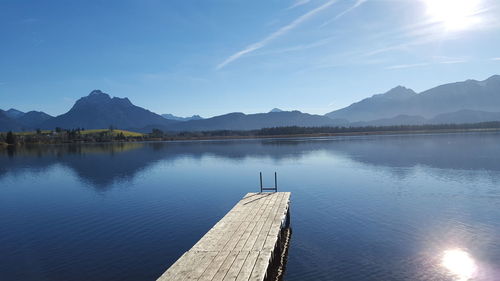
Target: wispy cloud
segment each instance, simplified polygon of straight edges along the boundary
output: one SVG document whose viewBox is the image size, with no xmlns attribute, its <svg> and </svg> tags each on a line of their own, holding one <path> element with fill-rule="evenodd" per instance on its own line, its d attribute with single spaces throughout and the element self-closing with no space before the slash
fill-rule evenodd
<svg viewBox="0 0 500 281">
<path fill-rule="evenodd" d="M 450 64 L 465 63 L 469 61 L 465 60 L 462 60 L 458 59 L 456 60 L 451 60 L 439 62 L 439 64 Z"/>
<path fill-rule="evenodd" d="M 292 5 L 287 8 L 287 10 L 295 8 L 301 6 L 308 4 L 308 3 L 312 1 L 310 0 L 295 0 L 295 1 Z"/>
<path fill-rule="evenodd" d="M 496 58 L 491 58 L 492 61 L 500 61 L 500 57 L 494 57 Z"/>
<path fill-rule="evenodd" d="M 304 22 L 313 17 L 318 13 L 334 4 L 338 0 L 330 0 L 324 4 L 314 9 L 313 9 L 299 17 L 287 25 L 282 27 L 276 31 L 272 33 L 260 41 L 254 43 L 248 46 L 242 50 L 230 56 L 225 60 L 221 63 L 216 66 L 216 70 L 221 69 L 230 63 L 238 59 L 242 56 L 246 54 L 250 53 L 263 47 L 273 40 L 279 37 L 284 35 L 292 30 Z"/>
<path fill-rule="evenodd" d="M 406 64 L 394 65 L 386 67 L 385 69 L 390 69 L 388 70 L 395 69 L 400 69 L 411 68 L 428 66 L 432 65 L 447 64 L 451 64 L 464 63 L 468 62 L 468 60 L 462 59 L 456 59 L 452 60 L 447 60 L 435 62 L 426 62 L 410 64 Z"/>
<path fill-rule="evenodd" d="M 430 65 L 432 63 L 417 63 L 413 64 L 404 64 L 389 66 L 384 69 L 399 69 L 412 68 L 426 66 Z"/>
<path fill-rule="evenodd" d="M 259 52 L 258 55 L 264 55 L 279 54 L 291 52 L 295 52 L 302 51 L 323 46 L 329 43 L 334 39 L 332 38 L 326 38 L 318 41 L 307 44 L 303 44 L 279 49 L 262 52 Z"/>
<path fill-rule="evenodd" d="M 415 46 L 424 45 L 431 43 L 437 43 L 440 38 L 442 38 L 437 35 L 432 35 L 434 36 L 425 36 L 417 37 L 416 39 L 403 43 L 395 44 L 372 50 L 369 51 L 363 54 L 363 56 L 371 56 L 391 51 L 402 50 L 408 49 Z"/>
<path fill-rule="evenodd" d="M 320 25 L 320 27 L 323 27 L 340 18 L 346 14 L 357 8 L 367 1 L 368 0 L 356 0 L 356 2 L 352 6 L 338 14 L 333 18 L 327 21 Z"/>
</svg>

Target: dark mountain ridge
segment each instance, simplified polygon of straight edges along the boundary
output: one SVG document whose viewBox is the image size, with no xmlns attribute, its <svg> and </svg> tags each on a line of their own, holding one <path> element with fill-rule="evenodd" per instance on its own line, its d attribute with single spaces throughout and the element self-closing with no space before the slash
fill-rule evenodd
<svg viewBox="0 0 500 281">
<path fill-rule="evenodd" d="M 15 109 L 10 109 L 7 111 L 0 110 L 0 131 L 15 131 L 32 130 L 36 128 L 43 122 L 53 118 L 53 117 L 43 112 L 35 111 L 30 111 L 26 113 L 20 111 Z"/>
<path fill-rule="evenodd" d="M 9 118 L 16 119 L 22 117 L 25 113 L 16 109 L 12 108 L 4 112 Z"/>
<path fill-rule="evenodd" d="M 159 126 L 166 126 L 176 121 L 168 120 L 157 114 L 143 108 L 133 105 L 128 98 L 111 97 L 107 94 L 99 90 L 94 90 L 87 96 L 79 99 L 69 111 L 52 119 L 48 120 L 41 125 L 43 128 L 52 129 L 56 127 L 71 128 L 99 129 L 113 127 L 122 129 L 137 128 L 145 127 L 150 125 Z"/>
<path fill-rule="evenodd" d="M 24 128 L 29 129 L 37 128 L 39 126 L 43 123 L 55 117 L 40 111 L 30 111 L 25 113 L 20 117 L 16 120 L 18 121 L 22 124 Z"/>
<path fill-rule="evenodd" d="M 19 122 L 14 119 L 10 118 L 3 110 L 0 110 L 0 131 L 13 131 L 20 130 L 22 126 Z"/>
</svg>

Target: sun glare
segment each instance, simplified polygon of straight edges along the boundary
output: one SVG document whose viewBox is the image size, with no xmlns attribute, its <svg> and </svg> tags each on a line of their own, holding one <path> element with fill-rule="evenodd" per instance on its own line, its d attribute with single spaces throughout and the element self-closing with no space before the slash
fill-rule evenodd
<svg viewBox="0 0 500 281">
<path fill-rule="evenodd" d="M 480 0 L 424 0 L 427 8 L 427 13 L 433 21 L 443 24 L 446 30 L 454 31 L 467 29 L 472 27 L 480 22 L 480 19 L 478 15 L 480 8 Z"/>
<path fill-rule="evenodd" d="M 442 266 L 446 268 L 449 272 L 455 276 L 457 281 L 466 281 L 474 277 L 477 271 L 477 266 L 473 258 L 466 252 L 462 250 L 458 249 L 448 250 L 444 252 L 442 260 Z"/>
</svg>

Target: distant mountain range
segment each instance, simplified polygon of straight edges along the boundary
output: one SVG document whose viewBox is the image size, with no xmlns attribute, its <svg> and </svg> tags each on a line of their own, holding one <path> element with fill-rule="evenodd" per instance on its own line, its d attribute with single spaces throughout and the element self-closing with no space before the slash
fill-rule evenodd
<svg viewBox="0 0 500 281">
<path fill-rule="evenodd" d="M 181 117 L 175 116 L 171 114 L 162 114 L 161 116 L 165 118 L 165 119 L 177 121 L 185 121 L 198 120 L 205 119 L 198 115 L 194 115 L 190 117 Z"/>
<path fill-rule="evenodd" d="M 345 120 L 334 120 L 325 116 L 308 114 L 297 111 L 281 111 L 279 112 L 259 113 L 255 114 L 231 113 L 206 119 L 198 120 L 193 120 L 169 125 L 162 128 L 160 128 L 169 131 L 193 131 L 216 130 L 250 130 L 268 127 L 297 126 L 311 127 L 314 126 L 339 126 L 348 124 Z"/>
<path fill-rule="evenodd" d="M 240 113 L 231 113 L 204 119 L 198 115 L 187 117 L 178 117 L 171 114 L 159 115 L 148 110 L 134 105 L 126 98 L 111 97 L 99 90 L 92 91 L 89 95 L 78 100 L 68 112 L 56 117 L 37 111 L 24 112 L 14 109 L 0 110 L 0 131 L 22 131 L 38 129 L 73 128 L 95 129 L 111 127 L 146 132 L 156 128 L 168 131 L 246 130 L 258 129 L 266 127 L 295 126 L 315 127 L 322 126 L 374 126 L 461 123 L 473 123 L 491 121 L 500 121 L 500 75 L 495 75 L 483 81 L 470 80 L 442 85 L 419 93 L 402 86 L 396 87 L 383 94 L 378 94 L 354 103 L 347 107 L 322 115 L 309 114 L 298 111 L 286 111 L 276 108 L 267 113 L 248 114 Z"/>
<path fill-rule="evenodd" d="M 17 131 L 30 130 L 34 128 L 38 128 L 42 123 L 48 120 L 53 118 L 53 117 L 43 112 L 38 111 L 34 111 L 24 112 L 14 109 L 10 109 L 6 111 L 0 110 L 0 131 L 5 131 L 10 130 Z"/>
<path fill-rule="evenodd" d="M 470 80 L 442 85 L 425 91 L 419 94 L 410 89 L 400 86 L 394 88 L 383 94 L 379 94 L 355 103 L 347 107 L 325 114 L 331 118 L 340 118 L 349 120 L 350 122 L 367 121 L 388 118 L 393 118 L 399 115 L 418 116 L 425 118 L 433 118 L 440 114 L 456 112 L 463 110 L 469 110 L 491 112 L 500 112 L 500 75 L 495 75 L 483 81 Z"/>
</svg>

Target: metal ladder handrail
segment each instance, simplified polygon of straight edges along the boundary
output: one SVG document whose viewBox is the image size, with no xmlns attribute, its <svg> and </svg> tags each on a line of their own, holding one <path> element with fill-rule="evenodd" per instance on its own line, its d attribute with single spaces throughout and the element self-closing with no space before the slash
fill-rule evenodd
<svg viewBox="0 0 500 281">
<path fill-rule="evenodd" d="M 263 187 L 262 171 L 261 173 L 260 171 L 260 192 L 267 191 L 273 191 L 277 192 L 278 191 L 277 178 L 277 174 L 275 171 L 274 176 L 275 180 L 275 184 L 274 188 L 270 187 Z"/>
</svg>

